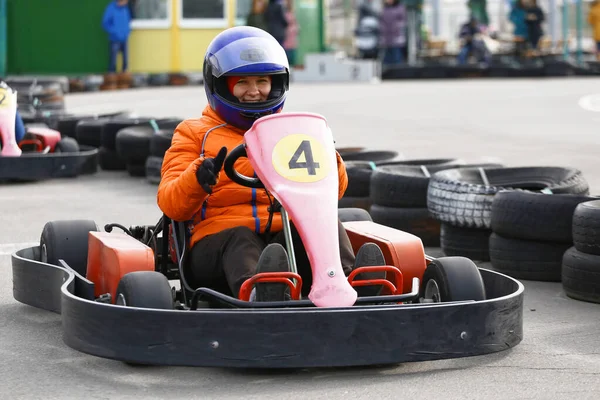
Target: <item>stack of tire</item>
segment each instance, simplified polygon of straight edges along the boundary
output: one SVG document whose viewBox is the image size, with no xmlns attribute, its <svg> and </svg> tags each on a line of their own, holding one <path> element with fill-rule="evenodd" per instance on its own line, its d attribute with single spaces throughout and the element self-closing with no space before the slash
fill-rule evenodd
<svg viewBox="0 0 600 400">
<path fill-rule="evenodd" d="M 440 245 L 441 226 L 439 221 L 432 217 L 427 206 L 427 197 L 430 177 L 437 172 L 466 165 L 464 161 L 456 158 L 445 158 L 443 159 L 424 159 L 383 162 L 378 164 L 372 175 L 370 185 L 370 197 L 371 201 L 370 214 L 375 222 L 416 235 L 420 238 L 425 246 L 436 247 Z"/>
<path fill-rule="evenodd" d="M 150 156 L 155 157 L 162 150 L 161 159 L 166 150 L 164 147 L 165 141 L 170 145 L 171 138 L 174 130 L 182 120 L 179 118 L 167 118 L 169 119 L 153 120 L 120 129 L 117 133 L 116 138 L 116 150 L 119 157 L 125 165 L 127 170 L 131 176 L 146 176 L 148 163 L 147 160 Z M 151 170 L 152 175 L 155 170 Z M 158 151 L 156 146 L 160 147 Z"/>
<path fill-rule="evenodd" d="M 63 112 L 65 108 L 64 96 L 65 90 L 61 82 L 57 80 L 49 79 L 14 80 L 8 79 L 6 82 L 11 88 L 17 91 L 17 99 L 18 109 L 26 123 L 31 122 L 39 122 L 31 120 L 37 114 L 41 112 Z"/>
<path fill-rule="evenodd" d="M 161 177 L 161 171 L 164 155 L 170 146 L 176 125 L 174 125 L 172 129 L 164 129 L 157 132 L 150 138 L 149 155 L 146 160 L 145 165 L 145 173 L 147 180 L 151 183 L 157 184 L 160 183 Z"/>
<path fill-rule="evenodd" d="M 368 211 L 371 205 L 370 192 L 370 187 L 371 177 L 374 169 L 378 163 L 395 159 L 399 157 L 399 153 L 395 151 L 374 151 L 366 150 L 362 147 L 357 147 L 351 148 L 348 147 L 336 149 L 344 161 L 348 178 L 348 186 L 343 197 L 338 203 L 338 208 L 360 208 Z"/>
<path fill-rule="evenodd" d="M 573 246 L 566 250 L 563 257 L 562 268 L 562 285 L 566 295 L 574 299 L 596 303 L 600 303 L 600 199 L 579 203 L 574 211 L 572 228 L 573 240 Z"/>
<path fill-rule="evenodd" d="M 77 123 L 76 129 L 76 137 L 79 143 L 98 148 L 99 152 L 99 164 L 102 169 L 107 171 L 126 170 L 133 176 L 144 176 L 146 172 L 146 162 L 151 153 L 151 142 L 155 141 L 155 136 L 161 137 L 171 135 L 173 130 L 181 120 L 181 118 L 174 118 L 156 119 L 145 117 L 136 118 L 125 115 L 117 115 L 115 116 L 82 120 Z"/>
<path fill-rule="evenodd" d="M 496 195 L 492 203 L 491 226 L 493 232 L 489 241 L 491 262 L 494 269 L 517 279 L 560 282 L 563 257 L 564 253 L 573 245 L 573 217 L 575 209 L 581 203 L 596 199 L 585 194 L 587 185 L 582 184 L 577 188 L 558 182 L 551 192 L 543 193 L 519 190 L 501 191 Z M 583 194 L 570 194 L 572 190 Z"/>
<path fill-rule="evenodd" d="M 442 223 L 440 246 L 445 255 L 458 255 L 481 261 L 491 261 L 493 269 L 515 276 L 524 276 L 520 273 L 552 269 L 552 266 L 541 267 L 543 263 L 550 263 L 558 258 L 559 262 L 566 248 L 562 247 L 557 251 L 550 248 L 557 245 L 557 241 L 541 245 L 538 233 L 532 236 L 531 221 L 516 228 L 514 224 L 516 213 L 507 212 L 505 200 L 507 195 L 504 191 L 538 192 L 542 191 L 557 194 L 587 195 L 589 188 L 580 171 L 571 168 L 551 167 L 517 167 L 515 168 L 460 168 L 441 171 L 431 177 L 427 198 L 427 205 L 433 217 Z M 541 257 L 544 261 L 536 261 Z M 533 206 L 528 209 L 540 208 Z M 501 196 L 495 199 L 501 191 Z"/>
</svg>

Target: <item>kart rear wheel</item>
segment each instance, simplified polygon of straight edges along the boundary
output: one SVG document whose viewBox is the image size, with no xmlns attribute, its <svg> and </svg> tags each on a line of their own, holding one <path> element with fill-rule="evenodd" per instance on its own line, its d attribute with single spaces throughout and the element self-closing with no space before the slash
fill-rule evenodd
<svg viewBox="0 0 600 400">
<path fill-rule="evenodd" d="M 427 267 L 424 273 L 419 294 L 419 303 L 441 302 L 468 301 L 470 300 L 479 301 L 486 299 L 485 288 L 480 272 L 474 262 L 467 258 L 458 256 L 454 257 L 445 257 L 439 258 L 431 262 Z"/>
<path fill-rule="evenodd" d="M 126 274 L 122 277 L 117 288 L 115 303 L 122 306 L 142 308 L 159 309 L 174 309 L 174 304 L 173 293 L 167 279 L 163 274 L 153 271 L 137 271 Z"/>
<path fill-rule="evenodd" d="M 40 240 L 40 261 L 50 264 L 60 266 L 59 260 L 62 259 L 74 270 L 85 278 L 87 270 L 88 244 L 88 233 L 91 231 L 99 231 L 95 222 L 91 220 L 58 220 L 47 222 L 43 229 Z"/>
<path fill-rule="evenodd" d="M 80 151 L 79 145 L 78 143 L 74 138 L 70 137 L 64 137 L 56 144 L 55 151 L 57 153 L 76 153 Z"/>
</svg>

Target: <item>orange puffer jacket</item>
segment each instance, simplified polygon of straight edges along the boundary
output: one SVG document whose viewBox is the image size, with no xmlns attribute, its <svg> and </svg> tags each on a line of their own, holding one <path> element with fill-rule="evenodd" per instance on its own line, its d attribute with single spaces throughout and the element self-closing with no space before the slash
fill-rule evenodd
<svg viewBox="0 0 600 400">
<path fill-rule="evenodd" d="M 214 158 L 222 146 L 226 146 L 229 151 L 242 143 L 245 131 L 228 125 L 207 105 L 200 118 L 184 120 L 175 130 L 171 146 L 165 154 L 162 166 L 161 179 L 157 195 L 158 206 L 166 216 L 176 221 L 190 222 L 192 235 L 190 247 L 206 236 L 236 226 L 245 226 L 259 233 L 264 233 L 268 220 L 270 203 L 265 189 L 255 189 L 242 186 L 230 180 L 222 170 L 218 182 L 213 188 L 213 192 L 210 196 L 201 188 L 196 178 L 196 170 L 205 158 Z M 343 196 L 348 184 L 346 169 L 341 156 L 336 151 L 339 180 L 339 199 Z M 248 159 L 242 158 L 235 163 L 236 170 L 247 176 L 253 176 L 254 171 Z M 270 232 L 282 231 L 281 213 L 274 213 Z"/>
</svg>

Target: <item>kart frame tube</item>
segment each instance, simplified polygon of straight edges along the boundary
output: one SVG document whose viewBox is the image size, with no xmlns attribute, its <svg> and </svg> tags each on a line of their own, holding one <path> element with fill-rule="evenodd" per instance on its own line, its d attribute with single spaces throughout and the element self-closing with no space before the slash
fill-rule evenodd
<svg viewBox="0 0 600 400">
<path fill-rule="evenodd" d="M 472 302 L 358 306 L 347 308 L 214 309 L 182 310 L 158 310 L 116 306 L 92 300 L 94 285 L 65 265 L 61 267 L 39 262 L 39 246 L 21 249 L 12 255 L 13 277 L 13 296 L 19 302 L 62 314 L 63 341 L 69 346 L 85 353 L 105 358 L 140 364 L 215 367 L 266 368 L 296 368 L 374 365 L 466 357 L 499 352 L 516 346 L 523 339 L 523 310 L 524 286 L 517 280 L 490 270 L 480 269 L 489 300 Z"/>
</svg>

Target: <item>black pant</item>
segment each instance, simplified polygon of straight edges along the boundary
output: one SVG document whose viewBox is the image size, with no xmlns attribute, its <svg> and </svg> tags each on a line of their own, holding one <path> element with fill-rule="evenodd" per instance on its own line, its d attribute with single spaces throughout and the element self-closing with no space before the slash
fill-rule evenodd
<svg viewBox="0 0 600 400">
<path fill-rule="evenodd" d="M 246 227 L 234 227 L 203 238 L 193 246 L 188 261 L 188 268 L 186 272 L 186 277 L 193 288 L 208 287 L 233 296 L 237 298 L 241 287 L 245 280 L 256 274 L 256 268 L 262 250 L 270 243 L 278 243 L 286 247 L 283 230 L 273 235 L 260 235 Z M 302 279 L 302 296 L 308 295 L 312 284 L 312 272 L 310 264 L 305 248 L 295 227 L 291 223 L 292 238 L 297 269 Z M 338 228 L 342 266 L 346 276 L 353 270 L 355 257 L 352 246 L 342 223 L 338 219 Z"/>
</svg>

